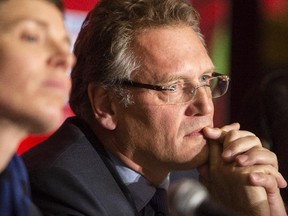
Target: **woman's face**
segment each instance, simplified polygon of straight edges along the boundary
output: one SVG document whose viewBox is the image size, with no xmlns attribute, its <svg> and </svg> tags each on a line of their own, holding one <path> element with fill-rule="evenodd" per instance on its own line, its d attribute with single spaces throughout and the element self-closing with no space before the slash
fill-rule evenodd
<svg viewBox="0 0 288 216">
<path fill-rule="evenodd" d="M 70 88 L 70 82 L 69 71 L 75 62 L 75 58 L 70 51 L 70 42 L 64 25 L 62 16 L 56 7 L 47 1 L 39 0 L 10 0 L 0 4 L 0 118 L 6 120 L 13 122 L 20 127 L 27 128 L 29 133 L 47 132 L 55 128 L 62 120 L 63 108 L 66 102 Z"/>
</svg>

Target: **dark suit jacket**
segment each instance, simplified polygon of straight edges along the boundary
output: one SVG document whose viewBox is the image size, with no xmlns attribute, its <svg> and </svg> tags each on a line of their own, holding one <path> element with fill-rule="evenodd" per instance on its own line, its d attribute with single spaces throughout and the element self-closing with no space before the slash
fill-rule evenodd
<svg viewBox="0 0 288 216">
<path fill-rule="evenodd" d="M 136 208 L 126 187 L 121 181 L 101 143 L 100 143 L 86 124 L 75 117 L 66 120 L 62 126 L 47 140 L 26 152 L 23 156 L 24 161 L 28 169 L 31 183 L 32 197 L 35 202 L 44 214 L 49 215 L 87 215 L 91 216 L 104 215 L 126 216 L 137 215 Z"/>
</svg>

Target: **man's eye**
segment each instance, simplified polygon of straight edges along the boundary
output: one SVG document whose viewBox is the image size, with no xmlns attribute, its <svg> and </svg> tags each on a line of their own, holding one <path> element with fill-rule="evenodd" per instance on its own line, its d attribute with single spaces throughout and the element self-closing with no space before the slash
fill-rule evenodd
<svg viewBox="0 0 288 216">
<path fill-rule="evenodd" d="M 212 77 L 209 75 L 204 75 L 200 77 L 200 82 L 204 82 L 210 79 Z"/>
<path fill-rule="evenodd" d="M 178 84 L 176 83 L 170 85 L 166 88 L 170 91 L 176 91 L 177 89 Z"/>
</svg>

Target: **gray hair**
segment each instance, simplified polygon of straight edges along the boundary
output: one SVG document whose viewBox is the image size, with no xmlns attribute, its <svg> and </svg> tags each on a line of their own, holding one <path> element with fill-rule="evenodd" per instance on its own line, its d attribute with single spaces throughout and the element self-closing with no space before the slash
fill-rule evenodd
<svg viewBox="0 0 288 216">
<path fill-rule="evenodd" d="M 203 38 L 199 28 L 199 18 L 198 14 L 188 1 L 184 0 L 101 0 L 87 16 L 83 24 L 75 44 L 74 51 L 77 58 L 77 62 L 71 74 L 72 80 L 72 87 L 69 104 L 76 115 L 87 121 L 94 115 L 89 100 L 87 90 L 89 83 L 116 90 L 122 97 L 126 93 L 120 86 L 122 80 L 129 79 L 137 70 L 141 68 L 141 62 L 137 57 L 133 50 L 133 42 L 138 34 L 145 29 L 169 26 L 184 25 L 190 26 L 196 32 L 204 45 Z M 123 102 L 129 103 L 128 97 L 123 97 Z"/>
</svg>

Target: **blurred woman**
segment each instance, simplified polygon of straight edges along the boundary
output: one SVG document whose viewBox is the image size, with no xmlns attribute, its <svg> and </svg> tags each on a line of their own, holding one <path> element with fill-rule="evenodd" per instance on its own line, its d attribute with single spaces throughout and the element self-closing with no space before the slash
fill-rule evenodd
<svg viewBox="0 0 288 216">
<path fill-rule="evenodd" d="M 30 192 L 26 170 L 20 158 L 16 155 L 16 151 L 22 139 L 29 134 L 46 133 L 56 128 L 62 119 L 62 109 L 66 102 L 70 87 L 69 71 L 74 63 L 74 57 L 70 51 L 70 42 L 65 28 L 61 11 L 62 6 L 61 2 L 44 0 L 0 0 L 0 216 L 13 215 L 33 215 L 34 209 L 29 197 Z"/>
</svg>

